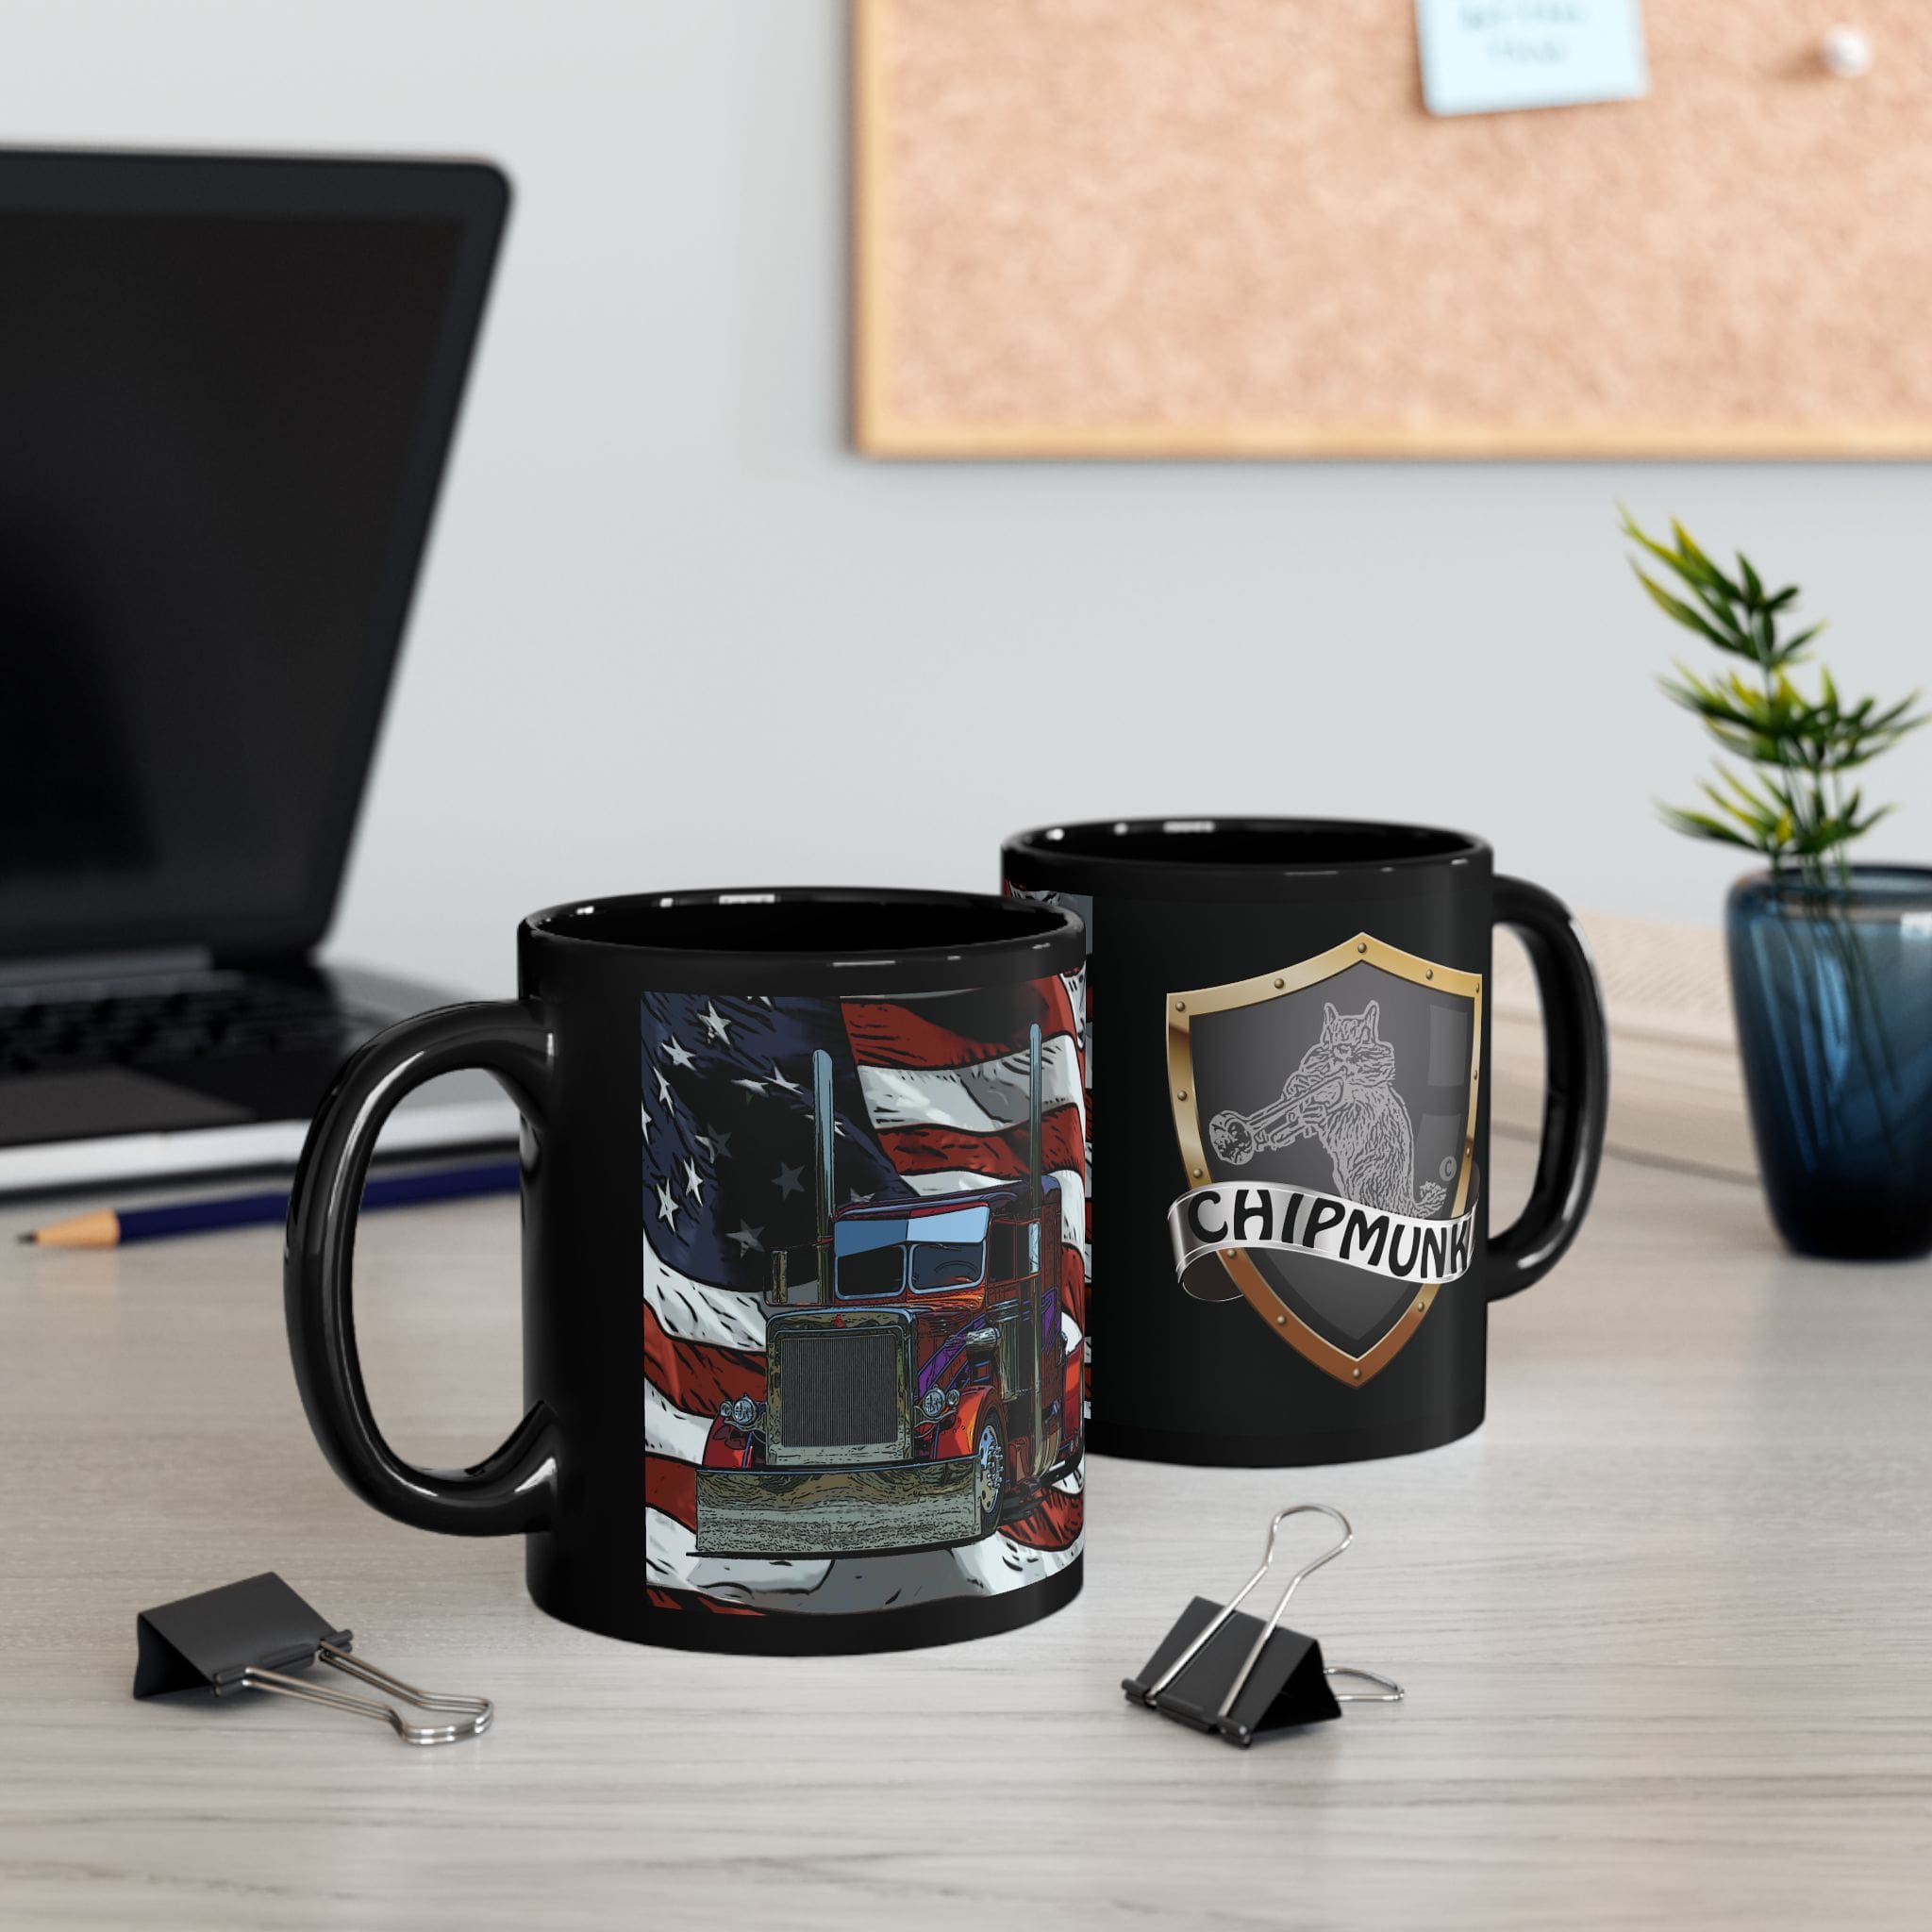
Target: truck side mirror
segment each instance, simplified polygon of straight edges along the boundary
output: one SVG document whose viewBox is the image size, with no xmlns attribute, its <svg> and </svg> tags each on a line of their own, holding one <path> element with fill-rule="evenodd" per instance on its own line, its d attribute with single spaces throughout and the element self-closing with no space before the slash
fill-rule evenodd
<svg viewBox="0 0 1932 1932">
<path fill-rule="evenodd" d="M 967 1331 L 961 1340 L 967 1358 L 975 1363 L 990 1363 L 997 1374 L 1003 1374 L 1000 1329 L 995 1325 L 987 1325 Z"/>
</svg>

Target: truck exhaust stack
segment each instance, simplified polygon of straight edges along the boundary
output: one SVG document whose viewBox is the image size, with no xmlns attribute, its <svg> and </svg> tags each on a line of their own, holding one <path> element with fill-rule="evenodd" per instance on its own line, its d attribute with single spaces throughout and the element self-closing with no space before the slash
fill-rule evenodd
<svg viewBox="0 0 1932 1932">
<path fill-rule="evenodd" d="M 1031 1204 L 1034 1213 L 1040 1210 L 1042 1195 L 1042 1039 L 1041 1026 L 1034 1023 L 1029 1032 L 1029 1108 L 1028 1172 Z"/>
<path fill-rule="evenodd" d="M 814 1052 L 812 1065 L 813 1114 L 815 1135 L 814 1187 L 816 1216 L 817 1303 L 821 1307 L 831 1304 L 833 1287 L 833 1170 L 836 1118 L 834 1109 L 832 1062 L 829 1054 L 822 1049 Z"/>
</svg>

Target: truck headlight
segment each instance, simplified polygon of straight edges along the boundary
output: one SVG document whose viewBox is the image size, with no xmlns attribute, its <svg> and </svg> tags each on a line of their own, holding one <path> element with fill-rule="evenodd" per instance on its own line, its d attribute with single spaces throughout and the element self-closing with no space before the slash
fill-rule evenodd
<svg viewBox="0 0 1932 1932">
<path fill-rule="evenodd" d="M 922 1410 L 926 1419 L 935 1421 L 945 1413 L 948 1406 L 946 1392 L 935 1386 L 927 1391 L 921 1405 Z"/>
<path fill-rule="evenodd" d="M 758 1418 L 758 1406 L 750 1396 L 741 1396 L 730 1407 L 730 1419 L 741 1428 L 749 1429 Z"/>
</svg>

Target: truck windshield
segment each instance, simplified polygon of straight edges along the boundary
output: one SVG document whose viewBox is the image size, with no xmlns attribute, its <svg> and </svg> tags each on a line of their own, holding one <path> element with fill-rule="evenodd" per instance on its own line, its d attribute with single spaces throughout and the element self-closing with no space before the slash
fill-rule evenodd
<svg viewBox="0 0 1932 1932">
<path fill-rule="evenodd" d="M 920 1217 L 856 1220 L 838 1224 L 835 1228 L 836 1288 L 841 1298 L 874 1298 L 900 1294 L 908 1284 L 920 1293 L 977 1286 L 985 1274 L 989 1208 L 981 1205 Z"/>
</svg>

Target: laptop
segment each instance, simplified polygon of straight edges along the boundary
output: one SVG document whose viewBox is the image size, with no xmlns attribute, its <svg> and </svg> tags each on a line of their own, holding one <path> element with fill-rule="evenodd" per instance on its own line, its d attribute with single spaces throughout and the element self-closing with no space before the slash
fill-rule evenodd
<svg viewBox="0 0 1932 1932">
<path fill-rule="evenodd" d="M 376 1028 L 448 996 L 391 974 L 320 963 L 508 208 L 507 180 L 485 163 L 0 151 L 0 1194 L 287 1164 L 296 1156 L 313 1108 L 347 1053 Z M 463 1075 L 399 1108 L 383 1140 L 388 1154 L 489 1145 L 514 1136 L 514 1113 L 487 1077 Z"/>
</svg>

